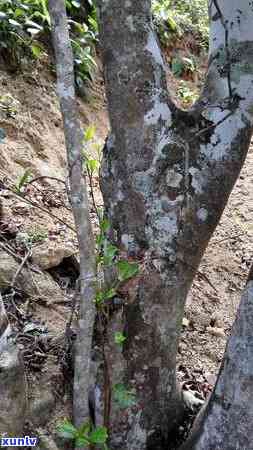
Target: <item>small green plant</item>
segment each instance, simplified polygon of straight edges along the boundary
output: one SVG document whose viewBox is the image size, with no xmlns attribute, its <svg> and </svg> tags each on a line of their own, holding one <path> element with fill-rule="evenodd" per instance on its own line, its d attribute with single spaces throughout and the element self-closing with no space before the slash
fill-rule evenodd
<svg viewBox="0 0 253 450">
<path fill-rule="evenodd" d="M 0 97 L 0 110 L 4 112 L 7 117 L 11 117 L 13 118 L 17 114 L 19 103 L 19 101 L 14 98 L 11 94 L 8 93 L 1 96 Z"/>
<path fill-rule="evenodd" d="M 67 420 L 65 420 L 57 426 L 56 431 L 58 435 L 64 439 L 72 441 L 75 447 L 83 447 L 89 445 L 95 445 L 99 448 L 105 450 L 109 450 L 106 443 L 108 438 L 108 433 L 106 427 L 97 427 L 93 429 L 88 422 L 78 428 L 75 427 L 72 423 Z"/>
<path fill-rule="evenodd" d="M 177 94 L 183 105 L 184 106 L 186 107 L 193 103 L 193 102 L 197 100 L 198 96 L 198 94 L 194 91 L 191 90 L 186 83 L 182 80 L 179 85 L 178 89 L 177 90 Z"/>
<path fill-rule="evenodd" d="M 174 59 L 173 57 L 171 64 L 171 68 L 173 75 L 174 75 L 179 78 L 180 77 L 184 74 L 193 74 L 196 70 L 196 66 L 195 62 L 192 58 L 188 57 L 175 57 Z"/>
<path fill-rule="evenodd" d="M 125 342 L 126 338 L 122 332 L 115 332 L 114 336 L 114 340 L 117 345 L 121 345 Z"/>
<path fill-rule="evenodd" d="M 44 241 L 48 238 L 48 234 L 47 230 L 42 228 L 37 227 L 28 231 L 28 237 L 29 241 L 31 244 L 40 243 Z"/>
<path fill-rule="evenodd" d="M 18 194 L 21 194 L 23 189 L 28 181 L 32 178 L 31 169 L 27 169 L 18 179 L 14 187 L 14 191 Z"/>
<path fill-rule="evenodd" d="M 40 243 L 41 243 L 47 239 L 48 235 L 48 233 L 46 229 L 36 227 L 25 232 L 18 233 L 17 238 L 16 236 L 17 243 L 26 248 L 29 249 L 31 248 L 33 244 Z"/>
</svg>

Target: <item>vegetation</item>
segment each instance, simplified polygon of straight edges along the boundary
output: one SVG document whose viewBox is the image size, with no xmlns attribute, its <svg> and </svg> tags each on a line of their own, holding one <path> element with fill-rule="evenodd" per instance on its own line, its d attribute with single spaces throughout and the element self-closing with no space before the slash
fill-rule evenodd
<svg viewBox="0 0 253 450">
<path fill-rule="evenodd" d="M 12 65 L 17 69 L 26 58 L 38 58 L 44 48 L 43 43 L 50 30 L 50 19 L 46 0 L 0 0 L 0 53 L 6 60 L 12 61 Z M 206 47 L 208 39 L 208 25 L 206 0 L 181 1 L 175 0 L 153 0 L 153 13 L 155 25 L 162 43 L 166 45 L 176 35 L 181 37 L 186 32 L 194 33 L 202 46 Z M 78 88 L 88 79 L 92 79 L 96 65 L 94 57 L 94 46 L 97 42 L 98 28 L 93 0 L 87 0 L 89 7 L 89 13 L 85 17 L 79 0 L 65 0 L 68 15 L 74 59 L 76 81 Z"/>
<path fill-rule="evenodd" d="M 18 68 L 25 58 L 38 58 L 43 50 L 43 41 L 50 31 L 50 19 L 46 0 L 0 0 L 0 54 L 14 66 Z M 80 0 L 66 0 L 66 7 L 68 12 L 68 16 L 75 67 L 76 81 L 78 85 L 83 82 L 88 78 L 92 78 L 93 71 L 96 65 L 93 55 L 93 48 L 97 38 L 97 24 L 95 16 L 95 9 L 90 0 L 90 14 L 82 22 L 75 20 L 77 12 L 81 7 Z"/>
<path fill-rule="evenodd" d="M 202 47 L 206 48 L 208 44 L 208 25 L 207 2 L 206 0 L 193 0 L 190 2 L 186 0 L 153 0 L 153 4 L 152 6 L 155 24 L 162 43 L 166 45 L 168 41 L 176 34 L 180 37 L 185 33 L 190 33 L 195 35 Z"/>
</svg>

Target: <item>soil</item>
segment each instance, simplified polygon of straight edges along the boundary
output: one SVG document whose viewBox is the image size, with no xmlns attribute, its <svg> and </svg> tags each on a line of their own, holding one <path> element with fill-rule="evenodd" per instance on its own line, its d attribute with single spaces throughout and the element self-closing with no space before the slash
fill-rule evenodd
<svg viewBox="0 0 253 450">
<path fill-rule="evenodd" d="M 7 226 L 8 241 L 18 252 L 14 236 L 21 232 L 32 233 L 46 232 L 46 238 L 57 245 L 61 243 L 70 243 L 76 247 L 75 235 L 67 225 L 73 226 L 73 221 L 64 187 L 60 182 L 44 178 L 26 188 L 26 198 L 49 210 L 49 214 L 27 203 L 25 213 L 20 206 L 21 198 L 11 194 L 6 188 L 12 188 L 27 168 L 31 169 L 33 177 L 55 177 L 64 180 L 66 176 L 66 159 L 62 124 L 55 91 L 55 79 L 46 62 L 42 60 L 33 67 L 28 67 L 25 73 L 12 75 L 0 70 L 0 100 L 8 94 L 14 110 L 10 111 L 0 106 L 0 128 L 4 130 L 6 137 L 0 145 L 0 179 L 1 185 L 0 198 L 3 210 L 3 218 Z M 253 181 L 253 147 L 251 147 L 240 177 L 234 189 L 220 223 L 204 256 L 187 302 L 178 357 L 178 369 L 179 379 L 185 388 L 197 392 L 200 398 L 207 398 L 215 381 L 228 336 L 229 336 L 242 290 L 245 283 L 251 262 L 253 197 L 251 196 Z M 49 337 L 47 347 L 44 347 L 45 358 L 39 361 L 37 371 L 27 363 L 29 391 L 34 416 L 40 398 L 45 397 L 41 388 L 52 394 L 52 398 L 46 398 L 44 404 L 46 413 L 42 432 L 47 436 L 54 432 L 57 421 L 70 414 L 71 400 L 68 387 L 64 382 L 62 366 L 68 371 L 68 366 L 64 357 L 68 348 L 64 335 L 66 324 L 70 317 L 74 290 L 69 291 L 62 285 L 66 302 L 65 304 L 29 302 L 29 313 L 25 320 L 14 312 L 16 319 L 12 319 L 17 329 L 21 329 L 29 320 L 45 328 L 45 335 Z M 108 128 L 101 73 L 99 72 L 88 103 L 79 98 L 78 103 L 81 123 L 85 126 L 89 124 L 96 124 L 95 140 L 102 147 Z M 26 299 L 16 296 L 16 303 L 25 314 Z M 98 202 L 102 203 L 98 188 L 98 180 L 95 176 L 95 188 Z M 95 227 L 95 213 L 91 203 L 91 215 Z M 22 342 L 23 350 L 32 345 Z M 62 221 L 52 217 L 52 213 Z M 178 80 L 173 80 L 176 86 Z"/>
</svg>

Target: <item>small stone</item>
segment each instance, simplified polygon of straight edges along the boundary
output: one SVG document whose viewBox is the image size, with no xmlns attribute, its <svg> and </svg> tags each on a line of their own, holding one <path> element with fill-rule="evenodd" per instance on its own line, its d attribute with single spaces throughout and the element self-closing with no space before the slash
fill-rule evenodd
<svg viewBox="0 0 253 450">
<path fill-rule="evenodd" d="M 188 327 L 190 323 L 190 321 L 186 318 L 184 317 L 182 321 L 182 325 L 185 327 Z"/>
<path fill-rule="evenodd" d="M 47 242 L 33 248 L 32 257 L 33 262 L 38 265 L 41 269 L 46 270 L 51 268 L 56 267 L 62 262 L 64 258 L 67 258 L 73 255 L 76 251 L 74 247 L 67 245 L 60 244 L 58 245 L 52 244 L 47 241 Z"/>
<path fill-rule="evenodd" d="M 179 345 L 179 352 L 182 353 L 187 349 L 187 344 L 183 342 L 182 341 Z"/>
<path fill-rule="evenodd" d="M 17 214 L 24 215 L 30 214 L 29 213 L 32 208 L 31 206 L 26 204 L 23 202 L 16 202 L 12 207 L 12 211 Z"/>
<path fill-rule="evenodd" d="M 224 330 L 222 328 L 214 327 L 207 327 L 206 330 L 209 334 L 219 337 L 224 337 L 226 336 Z"/>
</svg>

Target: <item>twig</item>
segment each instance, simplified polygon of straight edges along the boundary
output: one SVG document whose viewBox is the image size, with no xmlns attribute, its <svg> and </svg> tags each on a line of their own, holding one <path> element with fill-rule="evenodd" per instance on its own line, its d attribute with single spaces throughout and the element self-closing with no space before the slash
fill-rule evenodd
<svg viewBox="0 0 253 450">
<path fill-rule="evenodd" d="M 228 240 L 232 240 L 241 236 L 244 236 L 245 234 L 245 232 L 243 232 L 232 236 L 228 236 L 222 239 L 214 241 L 211 243 L 215 245 L 223 242 Z"/>
<path fill-rule="evenodd" d="M 15 253 L 14 252 L 8 245 L 4 244 L 1 241 L 0 243 L 0 247 L 1 247 L 8 253 L 15 258 L 16 258 L 22 261 L 22 258 Z"/>
<path fill-rule="evenodd" d="M 23 259 L 12 279 L 11 285 L 12 289 L 15 285 L 17 279 L 23 268 L 26 263 L 27 259 L 31 256 L 31 250 L 28 250 L 28 251 L 25 255 Z"/>
<path fill-rule="evenodd" d="M 66 181 L 60 179 L 55 177 L 47 176 L 40 176 L 38 177 L 37 177 L 31 180 L 26 182 L 26 185 L 32 184 L 39 181 L 44 179 L 48 179 L 56 181 L 61 183 L 65 185 L 66 185 Z"/>
</svg>

